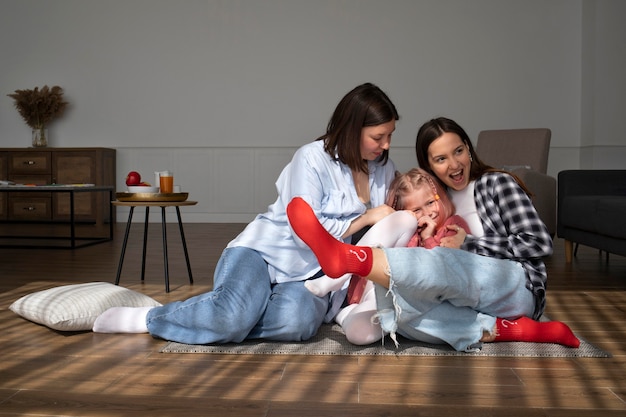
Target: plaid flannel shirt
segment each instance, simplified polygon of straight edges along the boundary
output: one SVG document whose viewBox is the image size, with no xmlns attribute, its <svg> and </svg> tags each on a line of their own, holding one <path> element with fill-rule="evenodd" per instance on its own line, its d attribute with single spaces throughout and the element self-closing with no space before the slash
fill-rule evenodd
<svg viewBox="0 0 626 417">
<path fill-rule="evenodd" d="M 481 255 L 504 259 L 510 259 L 521 263 L 526 272 L 527 280 L 526 287 L 534 294 L 535 304 L 534 319 L 538 319 L 543 313 L 545 307 L 547 272 L 542 257 L 552 255 L 552 239 L 545 225 L 538 216 L 530 198 L 509 174 L 498 172 L 490 172 L 483 175 L 475 181 L 475 199 L 478 213 L 484 229 L 484 236 L 478 238 L 471 235 L 467 236 L 462 249 Z"/>
</svg>

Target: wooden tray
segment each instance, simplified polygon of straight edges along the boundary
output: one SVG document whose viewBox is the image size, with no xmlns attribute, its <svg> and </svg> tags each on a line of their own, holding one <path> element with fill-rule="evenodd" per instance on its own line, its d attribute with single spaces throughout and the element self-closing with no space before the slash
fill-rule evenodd
<svg viewBox="0 0 626 417">
<path fill-rule="evenodd" d="M 117 192 L 116 195 L 117 200 L 125 202 L 182 202 L 187 200 L 189 193 L 185 192 L 179 193 L 137 193 L 121 192 Z"/>
</svg>

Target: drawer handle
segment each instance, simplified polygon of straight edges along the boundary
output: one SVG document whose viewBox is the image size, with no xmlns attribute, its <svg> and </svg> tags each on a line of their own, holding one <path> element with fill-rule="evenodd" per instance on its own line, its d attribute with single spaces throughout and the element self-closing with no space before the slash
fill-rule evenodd
<svg viewBox="0 0 626 417">
<path fill-rule="evenodd" d="M 35 211 L 36 209 L 36 207 L 30 206 L 28 207 L 26 207 L 22 210 L 31 211 Z"/>
<path fill-rule="evenodd" d="M 24 164 L 27 165 L 35 165 L 36 163 L 36 161 L 28 160 L 30 161 L 24 161 Z"/>
</svg>

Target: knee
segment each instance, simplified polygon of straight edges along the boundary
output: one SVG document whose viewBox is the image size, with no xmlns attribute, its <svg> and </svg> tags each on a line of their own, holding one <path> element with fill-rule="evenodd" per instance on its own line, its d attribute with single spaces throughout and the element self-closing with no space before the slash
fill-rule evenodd
<svg viewBox="0 0 626 417">
<path fill-rule="evenodd" d="M 320 297 L 314 295 L 304 287 L 302 282 L 294 283 L 282 284 L 283 286 L 288 285 L 293 287 L 286 293 L 276 293 L 272 294 L 272 298 L 280 297 L 281 310 L 283 311 L 281 323 L 282 331 L 282 337 L 286 341 L 302 341 L 307 340 L 314 336 L 317 332 L 322 323 L 328 307 L 328 296 Z"/>
<path fill-rule="evenodd" d="M 321 324 L 321 321 L 319 322 L 310 317 L 304 316 L 292 315 L 289 319 L 285 321 L 283 332 L 285 341 L 305 341 L 315 336 Z"/>
<path fill-rule="evenodd" d="M 362 312 L 355 312 L 351 314 L 344 320 L 342 328 L 348 341 L 355 345 L 367 345 L 376 342 L 382 338 L 382 330 L 381 326 L 372 320 L 375 313 L 375 311 L 364 311 Z"/>
<path fill-rule="evenodd" d="M 417 220 L 414 215 L 407 211 L 403 210 L 399 210 L 389 215 L 389 220 L 391 224 L 394 228 L 409 229 L 409 230 L 417 228 L 418 224 L 417 225 Z"/>
</svg>

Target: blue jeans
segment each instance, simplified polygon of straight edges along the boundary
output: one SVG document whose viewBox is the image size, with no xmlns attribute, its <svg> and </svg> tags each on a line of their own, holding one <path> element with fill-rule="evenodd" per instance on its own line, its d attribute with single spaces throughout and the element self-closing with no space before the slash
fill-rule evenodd
<svg viewBox="0 0 626 417">
<path fill-rule="evenodd" d="M 408 338 L 431 343 L 446 343 L 460 351 L 472 351 L 478 348 L 484 331 L 492 332 L 497 317 L 509 319 L 532 315 L 534 311 L 534 299 L 531 291 L 526 288 L 526 273 L 520 263 L 512 261 L 473 254 L 462 250 L 438 247 L 433 249 L 415 248 L 389 248 L 385 250 L 390 269 L 390 290 L 376 284 L 376 295 L 378 315 L 382 328 L 393 336 L 396 332 Z"/>
<path fill-rule="evenodd" d="M 317 297 L 305 288 L 302 281 L 271 284 L 267 264 L 258 252 L 245 247 L 233 247 L 224 250 L 215 270 L 213 291 L 196 296 L 184 301 L 173 302 L 150 310 L 146 320 L 148 330 L 153 336 L 180 343 L 197 344 L 240 342 L 246 339 L 260 338 L 281 341 L 304 341 L 315 335 L 322 322 L 328 307 L 328 297 Z"/>
</svg>

